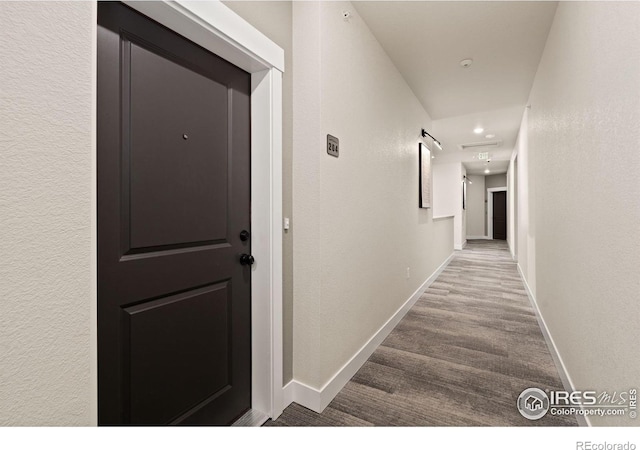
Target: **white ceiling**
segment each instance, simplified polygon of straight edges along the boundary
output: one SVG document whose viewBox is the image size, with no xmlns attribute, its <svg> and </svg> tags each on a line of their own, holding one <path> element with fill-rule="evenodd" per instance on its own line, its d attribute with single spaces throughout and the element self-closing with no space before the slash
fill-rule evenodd
<svg viewBox="0 0 640 450">
<path fill-rule="evenodd" d="M 469 2 L 445 1 L 355 1 L 353 5 L 392 60 L 433 120 L 432 129 L 428 131 L 441 141 L 446 152 L 459 154 L 460 161 L 468 159 L 468 152 L 459 151 L 459 144 L 499 139 L 502 143 L 498 149 L 505 150 L 507 160 L 515 143 L 522 115 L 558 2 L 534 1 L 475 1 Z M 474 63 L 468 68 L 460 67 L 460 60 L 471 58 Z M 486 131 L 479 135 L 472 133 L 475 126 L 481 126 Z M 485 134 L 495 134 L 496 138 L 486 139 Z"/>
</svg>

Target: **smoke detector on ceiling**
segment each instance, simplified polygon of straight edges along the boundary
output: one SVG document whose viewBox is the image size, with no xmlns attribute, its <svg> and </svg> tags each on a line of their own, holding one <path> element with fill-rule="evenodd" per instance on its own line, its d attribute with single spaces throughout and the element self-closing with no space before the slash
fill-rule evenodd
<svg viewBox="0 0 640 450">
<path fill-rule="evenodd" d="M 464 60 L 460 61 L 460 65 L 464 68 L 468 68 L 472 65 L 473 61 L 472 59 L 462 59 Z"/>
</svg>

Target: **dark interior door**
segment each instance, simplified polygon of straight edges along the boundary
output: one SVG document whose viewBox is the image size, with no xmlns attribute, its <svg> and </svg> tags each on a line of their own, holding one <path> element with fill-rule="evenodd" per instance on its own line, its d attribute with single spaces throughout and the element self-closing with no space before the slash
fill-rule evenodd
<svg viewBox="0 0 640 450">
<path fill-rule="evenodd" d="M 506 191 L 500 191 L 498 192 L 493 192 L 493 239 L 506 240 L 507 238 L 507 216 Z"/>
<path fill-rule="evenodd" d="M 120 3 L 104 2 L 98 6 L 98 295 L 99 424 L 228 424 L 250 408 L 251 378 L 250 266 L 240 264 L 240 254 L 250 254 L 250 241 L 242 230 L 250 231 L 250 75 Z"/>
</svg>

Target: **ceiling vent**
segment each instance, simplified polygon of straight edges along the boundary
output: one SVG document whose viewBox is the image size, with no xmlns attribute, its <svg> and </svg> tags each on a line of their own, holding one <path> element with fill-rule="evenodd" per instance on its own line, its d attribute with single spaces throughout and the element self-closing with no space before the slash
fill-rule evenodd
<svg viewBox="0 0 640 450">
<path fill-rule="evenodd" d="M 460 144 L 459 147 L 462 150 L 468 150 L 472 149 L 473 150 L 480 148 L 496 148 L 502 146 L 502 141 L 498 140 L 492 141 L 485 141 L 472 143 Z"/>
</svg>

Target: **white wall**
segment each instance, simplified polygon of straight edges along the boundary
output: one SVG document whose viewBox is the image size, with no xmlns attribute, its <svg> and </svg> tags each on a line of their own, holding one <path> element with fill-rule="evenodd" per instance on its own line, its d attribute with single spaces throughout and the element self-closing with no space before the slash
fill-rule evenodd
<svg viewBox="0 0 640 450">
<path fill-rule="evenodd" d="M 293 112 L 293 209 L 296 219 L 294 241 L 294 379 L 315 389 L 321 389 L 452 252 L 452 220 L 432 221 L 432 210 L 418 209 L 418 145 L 421 129 L 430 125 L 430 119 L 399 73 L 349 2 L 293 2 Z M 336 159 L 326 154 L 326 136 L 329 132 L 340 139 L 340 157 Z M 353 17 L 346 22 L 341 14 L 348 9 Z M 406 278 L 406 268 L 411 267 L 411 278 Z"/>
<path fill-rule="evenodd" d="M 461 182 L 463 175 L 461 162 L 456 162 L 452 163 L 437 163 L 432 165 L 433 183 L 433 196 L 434 200 L 433 217 L 443 217 L 452 216 L 454 225 L 453 230 L 453 243 L 455 249 L 461 250 L 466 240 L 465 228 L 463 226 L 464 222 L 464 218 L 462 206 L 462 186 Z"/>
<path fill-rule="evenodd" d="M 507 176 L 504 172 L 503 174 L 487 175 L 485 177 L 485 186 L 488 190 L 488 188 L 507 187 Z"/>
<path fill-rule="evenodd" d="M 96 424 L 95 296 L 95 258 L 92 232 L 94 184 L 94 74 L 96 23 L 95 3 L 86 2 L 0 2 L 0 144 L 2 151 L 0 170 L 0 382 L 0 426 L 87 425 Z"/>
<path fill-rule="evenodd" d="M 466 212 L 467 220 L 467 239 L 481 238 L 486 236 L 485 227 L 485 176 L 479 175 L 467 175 L 467 179 L 473 183 L 467 182 L 467 208 Z"/>
<path fill-rule="evenodd" d="M 507 199 L 507 240 L 511 254 L 514 259 L 517 259 L 517 239 L 516 235 L 517 227 L 517 176 L 516 172 L 517 168 L 517 164 L 516 159 L 518 154 L 514 152 L 510 160 L 507 175 L 507 190 L 508 194 Z"/>
<path fill-rule="evenodd" d="M 519 184 L 529 187 L 529 216 L 519 214 L 520 241 L 518 247 L 520 264 L 527 237 L 534 237 L 535 275 L 529 281 L 535 288 L 539 307 L 575 387 L 580 390 L 589 389 L 619 391 L 638 386 L 640 367 L 640 296 L 640 245 L 637 237 L 640 223 L 640 151 L 640 41 L 637 37 L 640 26 L 640 4 L 633 2 L 560 2 L 530 95 L 531 110 L 524 119 L 518 158 Z M 638 425 L 631 419 L 592 417 L 594 425 Z M 528 193 L 521 190 L 519 199 L 519 211 Z M 529 257 L 528 273 L 533 270 Z"/>
</svg>

